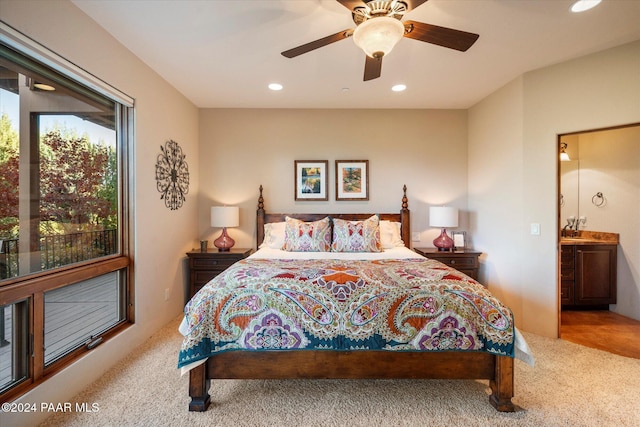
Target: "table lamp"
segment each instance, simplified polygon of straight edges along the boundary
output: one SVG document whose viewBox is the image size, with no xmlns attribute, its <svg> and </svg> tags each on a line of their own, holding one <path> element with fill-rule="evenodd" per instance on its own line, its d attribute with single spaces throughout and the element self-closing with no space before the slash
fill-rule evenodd
<svg viewBox="0 0 640 427">
<path fill-rule="evenodd" d="M 446 227 L 458 227 L 458 209 L 454 207 L 441 206 L 439 207 L 429 207 L 429 225 L 432 227 L 441 227 L 441 233 L 433 242 L 434 246 L 440 251 L 450 251 L 454 245 L 453 239 L 448 236 L 446 232 Z"/>
<path fill-rule="evenodd" d="M 239 226 L 239 208 L 232 206 L 223 206 L 219 207 L 211 207 L 211 227 L 222 227 L 222 234 L 214 242 L 214 246 L 217 247 L 220 252 L 229 251 L 234 246 L 235 242 L 227 233 L 227 227 L 235 227 Z"/>
</svg>

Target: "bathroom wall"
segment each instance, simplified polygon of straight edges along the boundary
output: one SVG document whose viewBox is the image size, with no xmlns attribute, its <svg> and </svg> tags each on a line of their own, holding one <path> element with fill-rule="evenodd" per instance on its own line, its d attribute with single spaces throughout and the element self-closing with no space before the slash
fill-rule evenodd
<svg viewBox="0 0 640 427">
<path fill-rule="evenodd" d="M 618 304 L 611 306 L 611 310 L 626 316 L 640 319 L 640 125 L 637 126 L 577 134 L 578 150 L 576 159 L 579 163 L 579 215 L 587 218 L 583 229 L 619 233 L 620 243 L 618 249 Z M 596 193 L 602 193 L 603 199 L 597 198 Z"/>
</svg>

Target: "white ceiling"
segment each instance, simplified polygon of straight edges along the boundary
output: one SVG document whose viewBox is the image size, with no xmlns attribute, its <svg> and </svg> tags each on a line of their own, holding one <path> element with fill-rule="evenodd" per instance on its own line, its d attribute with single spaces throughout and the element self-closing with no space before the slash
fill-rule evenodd
<svg viewBox="0 0 640 427">
<path fill-rule="evenodd" d="M 75 4 L 196 105 L 205 108 L 468 108 L 498 88 L 525 72 L 640 39 L 640 0 L 605 0 L 594 9 L 576 15 L 568 10 L 574 0 L 431 0 L 411 11 L 403 18 L 480 34 L 479 40 L 465 53 L 405 38 L 384 58 L 381 78 L 363 83 L 365 55 L 349 38 L 291 59 L 284 58 L 280 52 L 354 26 L 349 10 L 334 0 L 113 0 L 107 1 L 73 0 Z M 390 86 L 403 82 L 409 88 L 403 93 L 391 93 Z M 275 93 L 266 88 L 271 81 L 284 84 L 284 90 Z"/>
</svg>

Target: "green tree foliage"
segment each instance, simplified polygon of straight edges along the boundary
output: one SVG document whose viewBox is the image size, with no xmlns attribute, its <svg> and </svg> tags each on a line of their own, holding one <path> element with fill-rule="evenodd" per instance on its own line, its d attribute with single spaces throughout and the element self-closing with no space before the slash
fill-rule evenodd
<svg viewBox="0 0 640 427">
<path fill-rule="evenodd" d="M 46 133 L 41 140 L 40 171 L 40 191 L 41 195 L 40 210 L 41 220 L 49 225 L 64 226 L 65 231 L 91 231 L 104 226 L 115 218 L 115 182 L 118 176 L 108 176 L 116 173 L 111 157 L 115 158 L 115 150 L 105 145 L 91 143 L 86 135 L 78 137 L 71 133 L 56 129 Z M 114 185 L 110 190 L 109 185 Z"/>
<path fill-rule="evenodd" d="M 13 127 L 10 118 L 5 112 L 0 117 L 0 164 L 3 164 L 13 156 L 17 156 L 19 147 L 18 133 Z"/>
<path fill-rule="evenodd" d="M 87 135 L 79 136 L 72 130 L 62 129 L 53 129 L 42 136 L 40 143 L 40 227 L 42 234 L 51 234 L 98 230 L 117 227 L 117 156 L 114 148 L 105 144 L 95 144 L 90 142 Z M 17 238 L 19 195 L 19 139 L 7 115 L 3 114 L 0 120 L 0 238 Z"/>
<path fill-rule="evenodd" d="M 101 186 L 97 193 L 98 198 L 105 200 L 109 203 L 109 209 L 108 214 L 102 220 L 104 229 L 114 229 L 118 227 L 117 206 L 118 206 L 117 199 L 118 191 L 117 156 L 113 147 L 107 147 L 108 160 L 106 165 L 104 178 Z"/>
<path fill-rule="evenodd" d="M 18 222 L 18 210 L 19 158 L 18 154 L 19 146 L 18 133 L 13 127 L 11 122 L 7 114 L 3 113 L 0 117 L 0 238 L 10 238 L 15 236 L 12 230 L 16 229 Z"/>
</svg>

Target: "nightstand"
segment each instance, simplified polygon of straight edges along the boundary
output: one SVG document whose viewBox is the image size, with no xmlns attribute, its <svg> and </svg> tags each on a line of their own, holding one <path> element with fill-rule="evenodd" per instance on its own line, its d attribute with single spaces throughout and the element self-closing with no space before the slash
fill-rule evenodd
<svg viewBox="0 0 640 427">
<path fill-rule="evenodd" d="M 479 256 L 483 253 L 467 250 L 450 252 L 444 251 L 439 251 L 435 248 L 414 248 L 415 252 L 428 258 L 434 259 L 454 268 L 467 275 L 475 280 L 478 280 Z"/>
<path fill-rule="evenodd" d="M 212 279 L 234 263 L 247 257 L 251 254 L 252 249 L 238 248 L 233 248 L 229 251 L 221 252 L 216 248 L 209 248 L 206 253 L 199 250 L 194 250 L 186 253 L 189 259 L 190 280 L 189 283 L 189 299 L 201 288 Z"/>
</svg>

